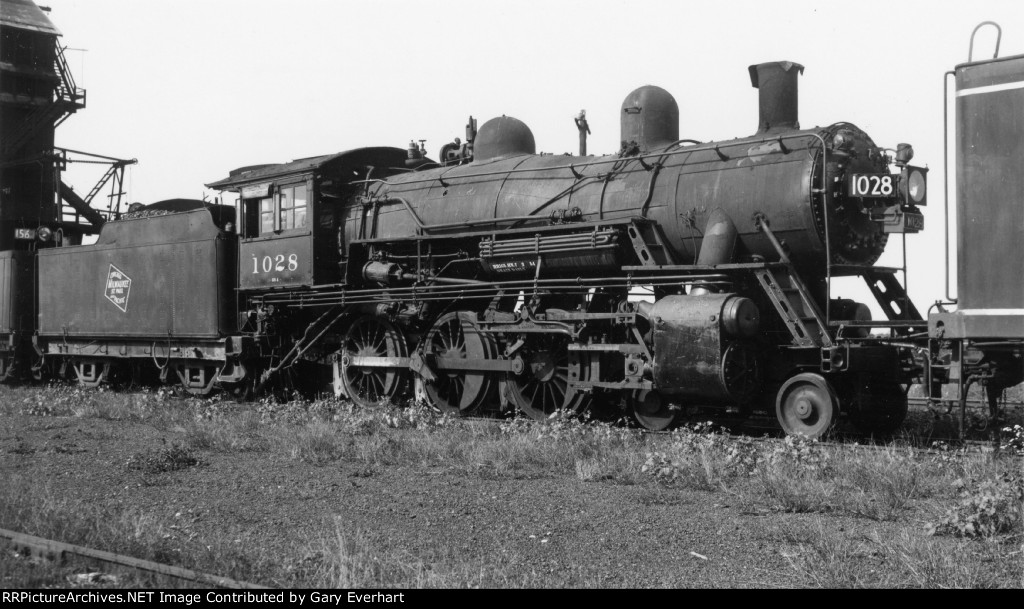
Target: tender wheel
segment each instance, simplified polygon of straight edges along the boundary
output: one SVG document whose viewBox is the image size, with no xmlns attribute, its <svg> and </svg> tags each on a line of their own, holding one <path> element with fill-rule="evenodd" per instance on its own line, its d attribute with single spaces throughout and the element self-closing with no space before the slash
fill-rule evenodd
<svg viewBox="0 0 1024 609">
<path fill-rule="evenodd" d="M 908 413 L 908 405 L 906 392 L 898 383 L 891 381 L 874 381 L 868 383 L 867 387 L 862 391 L 857 409 L 852 418 L 856 427 L 864 433 L 870 434 L 889 435 L 896 431 L 903 423 Z"/>
<path fill-rule="evenodd" d="M 818 374 L 810 373 L 802 373 L 791 378 L 780 388 L 776 401 L 776 412 L 778 420 L 785 432 L 790 435 L 802 435 L 810 439 L 820 438 L 829 430 L 839 414 L 839 402 L 834 390 L 827 380 Z"/>
<path fill-rule="evenodd" d="M 344 339 L 341 351 L 342 367 L 342 382 L 345 394 L 354 402 L 364 407 L 374 407 L 384 402 L 396 399 L 404 393 L 408 385 L 409 373 L 407 369 L 398 366 L 374 365 L 361 365 L 352 359 L 359 357 L 388 358 L 404 358 L 408 356 L 407 345 L 399 330 L 388 321 L 370 316 L 357 319 L 350 327 Z"/>
<path fill-rule="evenodd" d="M 73 369 L 79 385 L 88 388 L 94 388 L 99 386 L 109 376 L 111 369 L 110 363 L 105 361 L 73 361 Z"/>
<path fill-rule="evenodd" d="M 466 312 L 453 312 L 445 315 L 437 320 L 423 342 L 426 359 L 465 359 L 479 361 L 497 358 L 497 348 L 493 338 L 478 331 L 473 314 Z M 436 364 L 436 379 L 425 383 L 423 388 L 429 401 L 441 411 L 468 414 L 478 409 L 493 397 L 496 384 L 494 374 L 481 371 L 446 369 Z"/>
<path fill-rule="evenodd" d="M 12 355 L 7 355 L 9 356 L 0 357 L 0 383 L 7 383 L 15 381 L 17 376 L 17 359 Z"/>
<path fill-rule="evenodd" d="M 219 366 L 207 366 L 195 364 L 181 364 L 173 367 L 185 391 L 192 395 L 199 396 L 206 396 L 211 394 L 220 368 Z"/>
<path fill-rule="evenodd" d="M 680 410 L 670 408 L 658 392 L 642 390 L 635 393 L 629 400 L 632 415 L 641 426 L 650 431 L 662 431 L 673 425 Z"/>
<path fill-rule="evenodd" d="M 570 381 L 584 380 L 587 368 L 582 362 L 578 353 L 568 351 L 568 340 L 562 336 L 548 335 L 541 337 L 530 337 L 522 350 L 522 356 L 526 365 L 522 374 L 508 374 L 507 395 L 519 410 L 534 420 L 543 420 L 560 410 L 576 414 L 584 412 L 590 406 L 591 396 L 568 386 Z"/>
</svg>

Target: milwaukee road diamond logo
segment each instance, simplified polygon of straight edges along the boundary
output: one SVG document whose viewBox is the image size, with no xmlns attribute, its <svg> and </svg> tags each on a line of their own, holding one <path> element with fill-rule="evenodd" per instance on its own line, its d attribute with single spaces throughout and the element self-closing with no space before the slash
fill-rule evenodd
<svg viewBox="0 0 1024 609">
<path fill-rule="evenodd" d="M 111 264 L 109 268 L 108 276 L 106 282 L 105 297 L 109 300 L 123 312 L 127 312 L 128 301 L 132 280 L 118 268 Z"/>
</svg>

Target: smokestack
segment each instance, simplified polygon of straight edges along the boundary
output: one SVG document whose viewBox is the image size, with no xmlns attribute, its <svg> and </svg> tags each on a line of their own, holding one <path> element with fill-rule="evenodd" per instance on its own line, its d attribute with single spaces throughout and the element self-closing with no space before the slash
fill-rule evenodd
<svg viewBox="0 0 1024 609">
<path fill-rule="evenodd" d="M 759 134 L 771 131 L 799 129 L 798 114 L 798 77 L 805 67 L 797 63 L 786 61 L 780 61 L 753 65 L 748 68 L 753 88 L 759 89 Z"/>
</svg>

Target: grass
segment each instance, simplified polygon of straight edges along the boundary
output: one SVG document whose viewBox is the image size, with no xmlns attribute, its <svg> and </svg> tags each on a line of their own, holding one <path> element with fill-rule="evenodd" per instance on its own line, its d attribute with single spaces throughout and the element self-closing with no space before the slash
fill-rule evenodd
<svg viewBox="0 0 1024 609">
<path fill-rule="evenodd" d="M 852 537 L 831 527 L 825 519 L 819 517 L 810 526 L 789 529 L 783 536 L 791 549 L 784 555 L 797 576 L 799 585 L 817 588 L 999 588 L 1020 586 L 1020 548 L 994 540 L 974 541 L 922 536 L 906 529 L 886 538 L 877 533 L 866 537 Z"/>
<path fill-rule="evenodd" d="M 162 519 L 147 511 L 103 507 L 59 494 L 48 485 L 29 479 L 15 476 L 5 480 L 5 492 L 0 495 L 0 527 L 36 536 L 126 555 L 160 563 L 177 565 L 243 581 L 288 581 L 288 575 L 282 567 L 269 560 L 252 561 L 252 557 L 263 554 L 254 547 L 233 543 L 227 537 L 204 540 L 205 546 L 182 538 L 181 527 L 175 519 Z M 6 572 L 15 579 L 4 584 L 17 588 L 27 588 L 66 584 L 70 575 L 83 570 L 80 565 L 28 562 L 5 551 L 0 557 L 0 572 Z M 188 582 L 154 574 L 103 565 L 102 571 L 119 571 L 115 587 L 187 587 Z"/>
<path fill-rule="evenodd" d="M 353 466 L 359 476 L 371 476 L 392 466 L 437 468 L 488 479 L 510 480 L 567 477 L 589 484 L 636 485 L 641 506 L 687 506 L 687 493 L 719 493 L 757 513 L 775 513 L 795 523 L 779 537 L 791 550 L 785 556 L 800 585 L 812 587 L 993 587 L 1021 585 L 1024 486 L 1020 459 L 1009 450 L 998 456 L 969 454 L 949 449 L 925 455 L 897 442 L 873 448 L 833 447 L 796 438 L 777 440 L 729 437 L 704 424 L 657 437 L 606 424 L 558 418 L 542 426 L 519 418 L 500 422 L 460 420 L 417 405 L 366 410 L 332 399 L 243 405 L 215 399 L 177 398 L 165 391 L 119 393 L 57 386 L 6 388 L 0 414 L 134 421 L 176 434 L 181 441 L 132 454 L 122 466 L 156 480 L 171 472 L 189 472 L 217 454 L 266 454 L 315 467 Z M 233 530 L 197 543 L 182 538 L 175 522 L 141 512 L 81 505 L 29 480 L 9 479 L 0 498 L 0 527 L 270 585 L 314 587 L 525 587 L 545 584 L 549 580 L 504 575 L 501 558 L 471 564 L 460 556 L 407 556 L 377 545 L 363 532 L 337 516 L 328 523 L 325 536 L 299 540 L 286 555 L 269 555 L 252 542 L 239 543 Z M 35 587 L 68 574 L 59 567 L 32 569 L 4 554 L 0 568 L 14 574 L 16 587 Z M 845 518 L 878 525 L 873 535 L 854 537 L 829 525 L 830 519 Z M 129 573 L 119 587 L 180 585 Z M 21 458 L 36 458 L 40 448 L 17 439 L 5 451 Z M 573 585 L 603 585 L 582 572 L 574 574 Z"/>
</svg>

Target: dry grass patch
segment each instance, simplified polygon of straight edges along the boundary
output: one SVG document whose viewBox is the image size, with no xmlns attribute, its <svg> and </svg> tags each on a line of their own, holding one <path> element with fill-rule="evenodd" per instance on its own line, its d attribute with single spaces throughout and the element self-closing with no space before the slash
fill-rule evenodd
<svg viewBox="0 0 1024 609">
<path fill-rule="evenodd" d="M 398 557 L 381 553 L 369 543 L 365 536 L 358 528 L 347 526 L 340 517 L 335 517 L 332 536 L 322 540 L 305 558 L 311 580 L 317 582 L 318 587 L 348 589 L 390 588 L 413 589 L 451 587 L 444 577 L 435 572 L 422 561 L 407 557 Z"/>
<path fill-rule="evenodd" d="M 5 480 L 4 493 L 0 493 L 0 527 L 36 536 L 166 564 L 174 565 L 244 581 L 295 585 L 281 556 L 268 556 L 257 547 L 235 541 L 230 531 L 203 539 L 201 544 L 186 537 L 172 515 L 162 516 L 146 511 L 109 506 L 59 494 L 45 484 L 18 477 Z M 6 584 L 16 588 L 51 586 L 77 571 L 90 561 L 82 559 L 77 566 L 58 563 L 37 563 L 5 552 L 0 558 L 0 569 L 12 575 Z M 189 582 L 145 572 L 102 565 L 104 571 L 119 570 L 118 587 L 175 587 L 194 585 Z"/>
<path fill-rule="evenodd" d="M 1012 547 L 997 543 L 948 540 L 929 537 L 918 529 L 906 527 L 884 532 L 877 530 L 867 535 L 851 535 L 818 518 L 811 526 L 790 528 L 784 536 L 790 547 L 782 554 L 800 577 L 799 582 L 803 586 L 828 589 L 845 588 L 979 588 L 1014 587 L 1020 576 L 1019 552 Z"/>
</svg>

